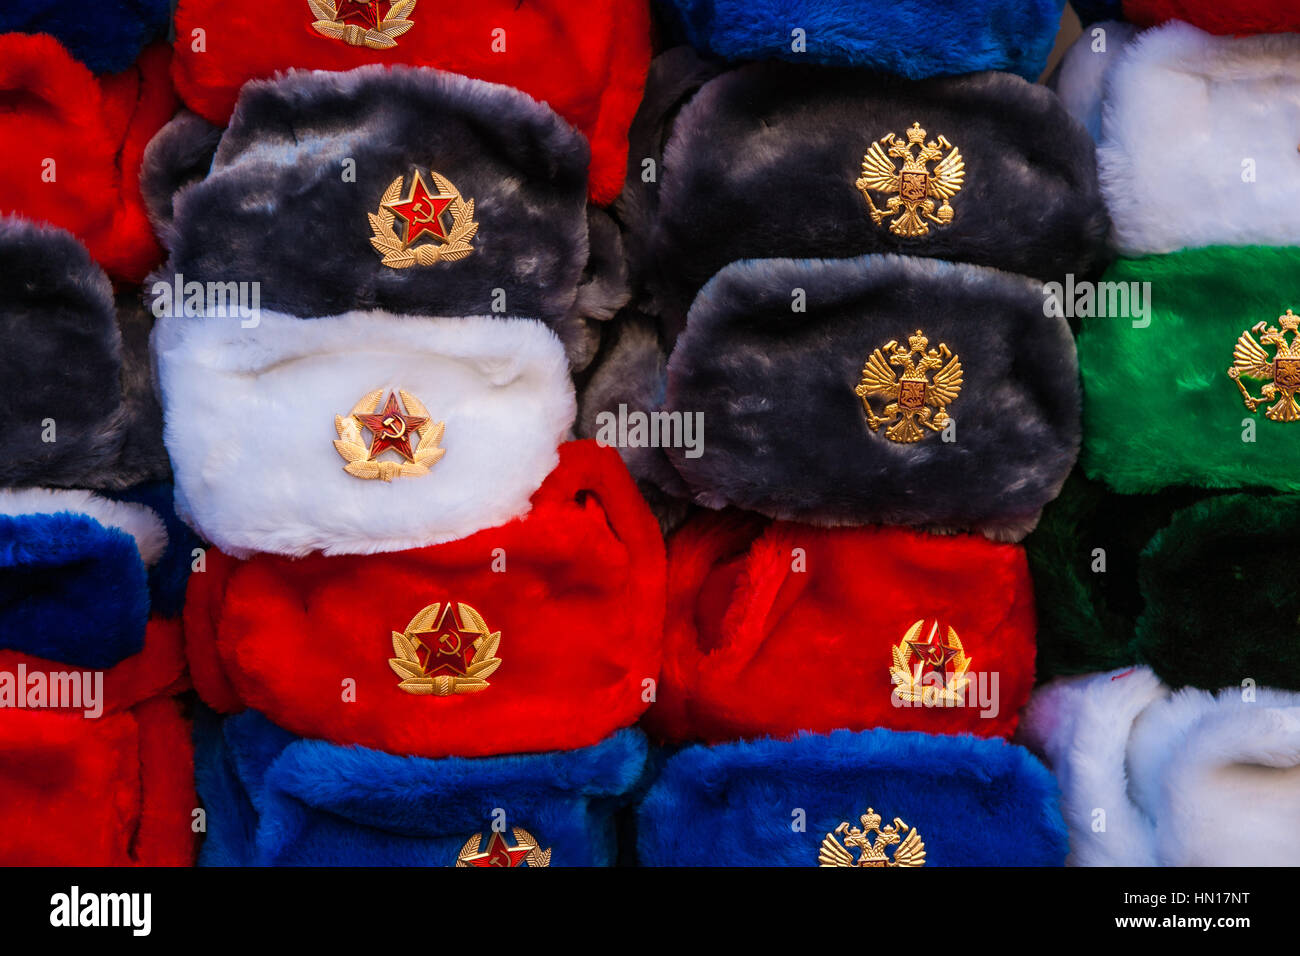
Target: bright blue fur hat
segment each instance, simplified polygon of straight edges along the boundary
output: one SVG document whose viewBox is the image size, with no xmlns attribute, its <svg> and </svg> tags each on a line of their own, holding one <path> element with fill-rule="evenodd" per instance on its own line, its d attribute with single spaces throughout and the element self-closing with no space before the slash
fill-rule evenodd
<svg viewBox="0 0 1300 956">
<path fill-rule="evenodd" d="M 686 41 L 699 51 L 729 60 L 779 59 L 828 65 L 865 67 L 916 79 L 989 70 L 1013 72 L 1033 82 L 1044 69 L 1062 18 L 1065 0 L 801 0 L 660 0 L 674 17 Z M 803 52 L 795 49 L 802 40 Z"/>
<path fill-rule="evenodd" d="M 609 866 L 616 858 L 614 811 L 632 801 L 647 771 L 648 745 L 638 729 L 619 731 L 594 746 L 571 751 L 497 757 L 431 759 L 397 756 L 361 747 L 345 747 L 294 737 L 255 712 L 247 711 L 219 722 L 212 713 L 201 713 L 195 724 L 197 787 L 207 812 L 207 833 L 199 865 L 396 866 L 454 866 L 459 856 L 491 850 L 494 819 L 504 818 L 503 844 L 530 866 L 534 862 L 519 851 L 531 837 L 539 851 L 550 851 L 549 866 Z"/>
<path fill-rule="evenodd" d="M 855 862 L 868 850 L 853 845 L 853 829 L 885 851 L 888 860 L 923 841 L 925 866 L 1063 866 L 1068 847 L 1054 777 L 1026 750 L 1001 740 L 876 729 L 855 734 L 847 731 L 684 749 L 669 759 L 638 811 L 638 858 L 643 866 L 817 866 L 827 839 L 839 844 L 838 858 Z M 884 832 L 872 832 L 873 822 Z"/>
<path fill-rule="evenodd" d="M 143 47 L 152 40 L 166 35 L 170 21 L 172 4 L 169 0 L 24 0 L 0 6 L 0 32 L 45 33 L 53 35 L 79 60 L 96 73 L 115 73 L 124 70 L 135 61 Z"/>
</svg>

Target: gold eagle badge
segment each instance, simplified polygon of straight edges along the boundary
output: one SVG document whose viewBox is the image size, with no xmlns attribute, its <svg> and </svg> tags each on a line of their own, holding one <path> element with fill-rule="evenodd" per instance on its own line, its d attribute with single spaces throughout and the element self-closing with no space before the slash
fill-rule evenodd
<svg viewBox="0 0 1300 956">
<path fill-rule="evenodd" d="M 926 641 L 919 640 L 925 620 L 917 620 L 907 631 L 898 645 L 892 646 L 891 682 L 894 686 L 893 695 L 903 703 L 920 703 L 925 706 L 962 706 L 964 702 L 963 692 L 972 679 L 966 674 L 972 660 L 967 654 L 954 628 L 948 626 L 946 638 L 937 640 L 939 624 L 936 619 Z M 926 667 L 932 668 L 933 680 L 926 681 Z"/>
<path fill-rule="evenodd" d="M 550 866 L 551 849 L 541 850 L 539 842 L 527 831 L 520 827 L 512 827 L 512 834 L 516 845 L 510 846 L 502 834 L 494 831 L 489 839 L 487 848 L 481 850 L 482 836 L 479 832 L 470 837 L 457 855 L 456 867 L 519 867 L 530 868 Z"/>
<path fill-rule="evenodd" d="M 925 845 L 914 827 L 909 829 L 903 821 L 896 817 L 892 824 L 881 827 L 882 817 L 869 807 L 867 813 L 860 816 L 861 827 L 850 827 L 849 822 L 842 822 L 833 833 L 828 833 L 821 845 L 818 859 L 819 867 L 922 867 L 925 861 Z M 852 852 L 855 848 L 861 851 L 855 862 Z M 893 846 L 892 859 L 887 851 Z"/>
<path fill-rule="evenodd" d="M 319 34 L 327 38 L 340 40 L 351 46 L 362 46 L 377 50 L 389 49 L 397 45 L 396 38 L 409 31 L 415 25 L 409 18 L 418 0 L 395 0 L 391 2 L 378 2 L 374 0 L 307 0 L 311 13 L 318 18 L 310 25 Z"/>
<path fill-rule="evenodd" d="M 936 349 L 929 348 L 929 340 L 919 328 L 909 339 L 905 347 L 893 339 L 873 352 L 864 366 L 861 380 L 855 389 L 867 413 L 869 426 L 874 432 L 885 424 L 887 437 L 894 442 L 907 443 L 920 441 L 925 435 L 922 427 L 933 432 L 941 431 L 951 420 L 946 407 L 955 401 L 963 383 L 961 361 L 943 342 Z M 874 397 L 886 402 L 881 415 L 876 415 L 868 400 Z M 900 368 L 901 374 L 896 374 L 890 366 Z"/>
<path fill-rule="evenodd" d="M 959 150 L 940 135 L 936 141 L 926 141 L 927 131 L 914 122 L 904 141 L 891 132 L 872 144 L 863 159 L 861 176 L 855 184 L 866 200 L 873 223 L 880 226 L 885 216 L 898 216 L 889 223 L 891 233 L 908 238 L 926 236 L 929 232 L 929 221 L 941 226 L 951 225 L 955 214 L 949 200 L 961 190 L 965 174 L 965 165 Z M 877 208 L 872 199 L 872 191 L 886 196 L 884 209 Z M 902 160 L 901 170 L 894 160 Z"/>
<path fill-rule="evenodd" d="M 501 659 L 496 656 L 502 632 L 492 632 L 478 612 L 467 604 L 457 602 L 455 615 L 450 602 L 431 604 L 417 613 L 403 632 L 392 631 L 392 642 L 396 657 L 389 660 L 389 666 L 401 680 L 398 686 L 409 694 L 443 696 L 481 692 L 490 686 L 487 680 L 501 665 Z"/>
<path fill-rule="evenodd" d="M 474 219 L 474 199 L 465 200 L 450 180 L 434 171 L 429 171 L 436 190 L 430 190 L 418 168 L 413 172 L 410 190 L 404 200 L 402 194 L 405 177 L 398 176 L 383 194 L 376 212 L 367 214 L 372 231 L 371 244 L 381 256 L 382 263 L 390 268 L 403 269 L 416 265 L 425 266 L 462 259 L 473 253 L 472 240 L 478 232 L 479 225 Z M 398 218 L 402 221 L 400 238 L 395 228 Z"/>
<path fill-rule="evenodd" d="M 445 431 L 445 422 L 433 422 L 427 410 L 420 401 L 404 390 L 398 390 L 405 412 L 391 391 L 382 406 L 383 389 L 376 389 L 364 396 L 347 416 L 335 415 L 335 428 L 339 437 L 332 444 L 346 463 L 343 470 L 355 477 L 388 482 L 397 477 L 417 477 L 425 474 L 446 454 L 440 443 Z M 390 450 L 398 454 L 402 461 L 380 460 L 379 456 Z M 362 429 L 370 431 L 372 437 L 368 446 L 362 438 Z M 411 444 L 418 437 L 418 445 Z"/>
<path fill-rule="evenodd" d="M 1265 410 L 1266 417 L 1273 421 L 1290 422 L 1300 420 L 1300 408 L 1294 396 L 1300 388 L 1300 338 L 1297 334 L 1300 318 L 1287 308 L 1285 315 L 1279 317 L 1277 326 L 1268 325 L 1262 321 L 1240 335 L 1234 349 L 1234 363 L 1226 372 L 1241 391 L 1246 407 L 1253 412 L 1262 404 L 1278 400 Z M 1253 397 L 1241 380 L 1243 376 L 1250 379 L 1265 381 L 1260 397 Z M 1270 357 L 1264 346 L 1275 346 L 1274 355 Z M 1259 336 L 1258 342 L 1251 333 Z"/>
</svg>

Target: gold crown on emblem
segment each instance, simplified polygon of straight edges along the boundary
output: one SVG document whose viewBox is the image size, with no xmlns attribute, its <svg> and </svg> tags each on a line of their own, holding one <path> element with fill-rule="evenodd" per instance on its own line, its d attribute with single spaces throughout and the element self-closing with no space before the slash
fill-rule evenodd
<svg viewBox="0 0 1300 956">
<path fill-rule="evenodd" d="M 1260 404 L 1277 401 L 1265 410 L 1266 417 L 1272 421 L 1291 422 L 1300 420 L 1300 407 L 1294 396 L 1300 388 L 1300 319 L 1288 308 L 1275 327 L 1262 321 L 1240 335 L 1234 348 L 1234 362 L 1226 374 L 1237 384 L 1247 408 L 1254 413 Z M 1266 382 L 1259 397 L 1251 396 L 1241 377 Z M 1271 357 L 1264 346 L 1274 346 L 1275 352 Z"/>
<path fill-rule="evenodd" d="M 859 818 L 860 826 L 852 826 L 847 822 L 840 823 L 833 832 L 826 834 L 819 851 L 818 862 L 820 867 L 920 867 L 924 865 L 926 853 L 924 844 L 915 827 L 910 828 L 897 816 L 891 824 L 881 827 L 882 817 L 871 807 Z M 861 852 L 856 860 L 852 857 L 854 848 Z M 892 858 L 887 851 L 893 846 Z"/>
</svg>

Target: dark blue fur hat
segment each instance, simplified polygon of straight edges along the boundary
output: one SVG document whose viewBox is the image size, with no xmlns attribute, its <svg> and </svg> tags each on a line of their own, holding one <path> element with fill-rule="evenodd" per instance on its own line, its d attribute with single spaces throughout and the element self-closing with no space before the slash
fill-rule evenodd
<svg viewBox="0 0 1300 956">
<path fill-rule="evenodd" d="M 124 70 L 134 62 L 144 46 L 152 40 L 166 35 L 170 21 L 172 6 L 171 0 L 28 0 L 0 5 L 0 33 L 16 32 L 52 34 L 79 60 L 96 73 L 115 73 Z"/>
</svg>

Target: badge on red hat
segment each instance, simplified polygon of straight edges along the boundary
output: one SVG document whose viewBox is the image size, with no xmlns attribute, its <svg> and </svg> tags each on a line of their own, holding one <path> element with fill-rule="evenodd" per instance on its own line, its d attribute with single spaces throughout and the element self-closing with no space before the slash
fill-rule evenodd
<svg viewBox="0 0 1300 956">
<path fill-rule="evenodd" d="M 957 632 L 949 625 L 946 638 L 939 638 L 939 623 L 936 619 L 926 641 L 920 638 L 925 620 L 918 620 L 908 630 L 898 645 L 892 646 L 891 682 L 894 686 L 893 694 L 901 703 L 919 703 L 925 706 L 964 706 L 964 692 L 971 678 L 966 674 L 972 660 L 965 652 Z"/>
<path fill-rule="evenodd" d="M 397 45 L 396 38 L 409 31 L 415 25 L 409 18 L 418 0 L 396 0 L 392 2 L 378 2 L 374 0 L 307 0 L 310 10 L 318 19 L 310 25 L 316 32 L 325 37 L 342 41 L 352 46 L 362 46 L 377 50 L 388 49 Z"/>
<path fill-rule="evenodd" d="M 397 656 L 389 661 L 390 668 L 402 679 L 398 686 L 409 694 L 443 696 L 481 692 L 491 686 L 486 678 L 495 672 L 503 662 L 496 655 L 502 632 L 491 632 L 481 615 L 472 607 L 463 603 L 456 603 L 456 613 L 452 613 L 452 602 L 430 604 L 415 615 L 403 632 L 392 631 L 393 648 Z"/>
<path fill-rule="evenodd" d="M 959 151 L 941 135 L 937 141 L 926 141 L 927 131 L 914 122 L 905 141 L 891 132 L 872 144 L 862 161 L 862 176 L 854 183 L 867 202 L 873 223 L 881 225 L 884 217 L 898 215 L 888 224 L 891 233 L 908 238 L 924 237 L 930 232 L 929 221 L 943 227 L 952 223 L 954 211 L 949 201 L 963 186 L 965 165 Z M 870 195 L 873 191 L 886 195 L 884 210 L 876 207 Z M 894 163 L 895 158 L 902 161 L 901 169 Z M 941 202 L 936 212 L 936 199 Z M 931 169 L 930 162 L 938 164 Z"/>
<path fill-rule="evenodd" d="M 929 340 L 919 328 L 909 339 L 906 347 L 893 340 L 873 351 L 863 369 L 862 378 L 855 391 L 862 401 L 868 417 L 868 424 L 873 432 L 886 425 L 886 437 L 893 442 L 908 443 L 920 441 L 930 432 L 939 432 L 952 420 L 946 409 L 958 396 L 963 382 L 961 362 L 945 343 L 940 343 L 937 349 L 928 348 Z M 868 401 L 871 396 L 886 402 L 881 415 L 877 416 Z M 894 372 L 890 366 L 901 368 L 901 375 Z M 934 379 L 928 378 L 934 370 Z"/>
<path fill-rule="evenodd" d="M 823 839 L 818 858 L 820 867 L 922 867 L 925 861 L 925 846 L 915 827 L 910 828 L 899 818 L 895 817 L 892 824 L 881 827 L 882 817 L 869 807 L 867 812 L 860 816 L 860 828 L 844 821 Z M 860 852 L 858 858 L 854 860 L 852 852 L 856 847 Z M 893 846 L 892 858 L 888 851 Z"/>
<path fill-rule="evenodd" d="M 471 241 L 477 233 L 478 225 L 474 218 L 474 199 L 465 200 L 449 179 L 430 169 L 430 175 L 435 187 L 432 191 L 417 168 L 413 173 L 409 193 L 401 199 L 406 177 L 398 176 L 383 194 L 377 212 L 367 214 L 372 230 L 371 243 L 380 254 L 384 265 L 397 269 L 456 261 L 473 253 Z M 400 238 L 395 226 L 398 219 L 402 222 Z"/>
<path fill-rule="evenodd" d="M 390 481 L 397 477 L 416 477 L 426 474 L 446 453 L 440 445 L 445 429 L 445 422 L 433 422 L 427 410 L 419 400 L 404 390 L 398 390 L 404 410 L 393 393 L 380 405 L 384 390 L 376 389 L 364 396 L 347 416 L 335 415 L 335 425 L 339 438 L 334 441 L 335 448 L 346 463 L 343 470 L 360 479 Z M 395 452 L 401 460 L 379 459 L 387 451 Z M 371 438 L 368 444 L 363 440 L 362 429 L 370 432 Z"/>
<path fill-rule="evenodd" d="M 541 850 L 539 842 L 521 827 L 512 827 L 512 833 L 516 845 L 512 846 L 501 833 L 493 831 L 486 848 L 481 850 L 482 833 L 475 833 L 464 845 L 457 856 L 456 867 L 550 867 L 551 849 Z"/>
</svg>

